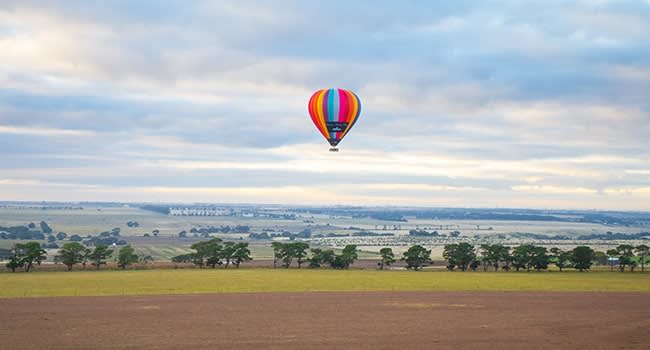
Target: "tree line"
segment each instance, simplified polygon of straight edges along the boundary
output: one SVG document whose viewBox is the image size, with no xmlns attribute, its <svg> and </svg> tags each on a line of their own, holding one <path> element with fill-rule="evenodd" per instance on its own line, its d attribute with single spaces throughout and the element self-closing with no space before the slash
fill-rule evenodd
<svg viewBox="0 0 650 350">
<path fill-rule="evenodd" d="M 251 253 L 247 242 L 242 242 L 224 241 L 218 238 L 214 238 L 207 241 L 198 242 L 190 246 L 195 252 L 176 256 L 172 258 L 172 262 L 179 263 L 193 263 L 201 268 L 206 267 L 214 268 L 218 265 L 223 265 L 226 269 L 232 264 L 238 269 L 241 263 L 252 260 Z"/>
<path fill-rule="evenodd" d="M 0 239 L 7 239 L 32 240 L 32 239 L 39 240 L 45 240 L 47 235 L 52 235 L 53 231 L 51 227 L 44 221 L 42 221 L 37 225 L 31 221 L 29 224 L 25 225 L 6 227 L 0 226 Z"/>
<path fill-rule="evenodd" d="M 587 246 L 578 246 L 570 250 L 564 250 L 556 247 L 548 249 L 548 248 L 531 244 L 523 244 L 512 248 L 501 244 L 483 244 L 478 247 L 464 242 L 445 245 L 442 257 L 447 261 L 447 269 L 452 270 L 458 269 L 462 271 L 470 270 L 475 271 L 480 267 L 485 271 L 493 268 L 496 272 L 500 268 L 505 271 L 513 269 L 517 271 L 525 269 L 526 271 L 547 269 L 550 264 L 556 265 L 561 272 L 564 268 L 572 268 L 582 271 L 589 270 L 595 260 L 603 264 L 610 264 L 612 271 L 617 263 L 619 271 L 624 272 L 628 267 L 631 272 L 640 264 L 643 272 L 650 250 L 649 246 L 642 244 L 637 246 L 623 244 L 606 252 L 598 252 Z"/>
<path fill-rule="evenodd" d="M 564 250 L 556 247 L 550 248 L 528 244 L 511 247 L 500 244 L 482 244 L 478 247 L 466 242 L 444 245 L 443 256 L 448 270 L 475 271 L 480 268 L 484 271 L 534 270 L 539 271 L 547 269 L 553 263 L 561 271 L 566 268 L 573 268 L 582 271 L 589 270 L 595 260 L 602 264 L 610 264 L 612 272 L 616 264 L 618 270 L 623 272 L 627 269 L 633 272 L 639 264 L 643 272 L 650 253 L 650 248 L 643 244 L 637 246 L 622 244 L 605 252 L 598 252 L 587 246 L 578 246 L 570 250 Z M 299 269 L 305 264 L 310 268 L 319 268 L 325 265 L 335 269 L 348 269 L 358 258 L 358 250 L 356 245 L 346 245 L 338 255 L 333 249 L 311 248 L 308 243 L 300 241 L 280 242 L 271 243 L 273 251 L 273 267 L 289 268 L 295 263 Z M 207 241 L 198 242 L 189 247 L 195 252 L 176 256 L 171 260 L 176 263 L 192 263 L 202 268 L 221 266 L 228 268 L 231 264 L 238 268 L 241 264 L 252 260 L 251 253 L 247 242 L 224 241 L 218 238 L 214 238 Z M 91 249 L 78 242 L 70 242 L 63 245 L 54 260 L 67 266 L 69 271 L 79 263 L 85 268 L 89 264 L 99 270 L 113 254 L 114 250 L 103 244 L 98 244 Z M 21 267 L 28 273 L 36 265 L 40 265 L 47 257 L 47 253 L 38 242 L 32 241 L 25 243 L 16 243 L 6 266 L 14 272 Z M 431 251 L 420 245 L 412 245 L 399 259 L 405 262 L 407 269 L 419 270 L 432 263 Z M 125 245 L 118 251 L 116 259 L 118 266 L 123 269 L 141 259 L 130 245 Z M 380 259 L 377 265 L 382 270 L 397 261 L 393 250 L 388 247 L 380 248 Z M 152 257 L 143 257 L 146 261 Z"/>
<path fill-rule="evenodd" d="M 338 269 L 346 269 L 358 259 L 358 251 L 356 245 L 348 245 L 343 249 L 341 254 L 336 254 L 333 250 L 316 248 L 311 249 L 308 243 L 297 241 L 293 241 L 286 243 L 276 241 L 271 244 L 273 251 L 273 268 L 281 267 L 288 268 L 295 263 L 300 268 L 307 263 L 310 268 L 316 268 L 326 265 Z M 210 240 L 196 243 L 190 247 L 194 252 L 173 257 L 172 261 L 178 263 L 192 263 L 201 268 L 208 267 L 215 268 L 222 265 L 226 268 L 232 263 L 237 268 L 244 262 L 252 260 L 247 242 L 225 242 L 218 238 L 214 238 Z"/>
<path fill-rule="evenodd" d="M 281 242 L 272 242 L 273 254 L 273 264 L 274 268 L 281 266 L 288 269 L 292 264 L 295 261 L 300 269 L 305 262 L 311 268 L 318 268 L 324 265 L 328 265 L 332 268 L 337 269 L 348 269 L 358 258 L 358 251 L 356 245 L 346 245 L 340 254 L 336 254 L 332 249 L 310 248 L 309 244 L 298 241 L 296 242 L 283 243 Z"/>
<path fill-rule="evenodd" d="M 89 264 L 99 270 L 102 265 L 104 265 L 114 252 L 109 246 L 100 244 L 91 249 L 78 242 L 70 242 L 63 245 L 55 259 L 55 261 L 63 263 L 70 272 L 74 265 L 80 264 L 85 268 Z M 33 241 L 25 243 L 17 243 L 12 250 L 10 258 L 6 266 L 14 272 L 18 269 L 23 268 L 25 272 L 31 271 L 34 265 L 40 265 L 47 257 L 47 253 L 38 242 Z M 129 244 L 121 248 L 117 254 L 117 263 L 120 268 L 124 269 L 130 265 L 140 260 L 140 257 L 134 253 L 134 250 Z M 148 256 L 143 258 L 145 260 L 152 258 Z"/>
<path fill-rule="evenodd" d="M 48 242 L 40 244 L 43 249 L 59 249 L 61 242 L 57 243 L 57 241 L 62 241 L 67 240 L 73 242 L 83 242 L 86 246 L 105 245 L 126 245 L 127 243 L 120 235 L 120 228 L 116 227 L 109 231 L 102 232 L 96 236 L 87 235 L 85 238 L 77 234 L 68 235 L 66 232 L 59 232 L 55 234 L 54 230 L 43 220 L 38 225 L 32 222 L 26 225 L 6 227 L 0 226 L 0 239 L 15 240 L 43 240 Z"/>
</svg>

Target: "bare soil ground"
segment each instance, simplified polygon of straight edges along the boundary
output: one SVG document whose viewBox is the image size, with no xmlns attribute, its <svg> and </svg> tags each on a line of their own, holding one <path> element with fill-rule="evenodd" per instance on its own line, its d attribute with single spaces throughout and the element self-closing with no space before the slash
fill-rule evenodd
<svg viewBox="0 0 650 350">
<path fill-rule="evenodd" d="M 258 293 L 129 297 L 79 297 L 0 299 L 0 349 L 331 349 L 642 349 L 647 349 L 650 341 L 650 294 L 617 293 L 407 292 L 347 292 L 343 293 Z"/>
</svg>

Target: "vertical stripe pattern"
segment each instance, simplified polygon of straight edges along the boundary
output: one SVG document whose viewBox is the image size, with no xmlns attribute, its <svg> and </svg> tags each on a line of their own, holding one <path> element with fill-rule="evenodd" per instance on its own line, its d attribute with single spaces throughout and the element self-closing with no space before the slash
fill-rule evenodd
<svg viewBox="0 0 650 350">
<path fill-rule="evenodd" d="M 345 136 L 357 121 L 361 111 L 361 106 L 359 98 L 353 92 L 343 89 L 323 89 L 314 93 L 311 97 L 308 104 L 308 110 L 314 124 L 319 131 L 328 141 L 332 146 L 336 146 Z"/>
</svg>

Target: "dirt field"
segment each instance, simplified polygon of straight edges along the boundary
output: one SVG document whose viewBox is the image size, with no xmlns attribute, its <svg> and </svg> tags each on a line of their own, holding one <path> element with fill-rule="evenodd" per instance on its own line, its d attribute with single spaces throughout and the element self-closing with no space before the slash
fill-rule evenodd
<svg viewBox="0 0 650 350">
<path fill-rule="evenodd" d="M 268 293 L 124 297 L 79 297 L 0 299 L 0 349 L 324 349 L 645 349 L 650 341 L 650 299 L 646 293 L 514 293 L 501 292 L 481 293 L 454 292 L 350 292 L 346 293 Z"/>
</svg>

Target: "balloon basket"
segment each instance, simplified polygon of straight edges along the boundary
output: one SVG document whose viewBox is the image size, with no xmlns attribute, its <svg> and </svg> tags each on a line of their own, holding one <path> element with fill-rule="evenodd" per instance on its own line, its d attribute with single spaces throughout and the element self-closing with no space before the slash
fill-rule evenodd
<svg viewBox="0 0 650 350">
<path fill-rule="evenodd" d="M 335 147 L 333 147 L 328 150 L 331 152 L 339 152 L 339 149 Z"/>
</svg>

